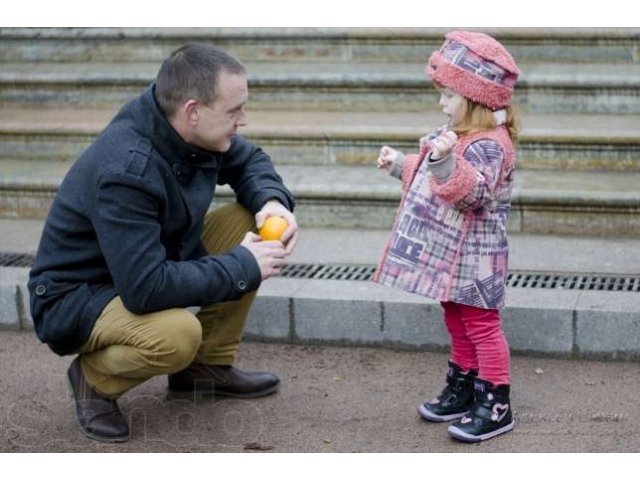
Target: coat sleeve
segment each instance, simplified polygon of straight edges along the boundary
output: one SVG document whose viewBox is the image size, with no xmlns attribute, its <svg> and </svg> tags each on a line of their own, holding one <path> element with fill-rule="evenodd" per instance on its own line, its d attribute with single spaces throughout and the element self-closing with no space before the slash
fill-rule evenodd
<svg viewBox="0 0 640 480">
<path fill-rule="evenodd" d="M 405 157 L 400 178 L 402 180 L 403 190 L 407 191 L 410 187 L 414 177 L 423 160 L 428 156 L 430 148 L 430 142 L 447 130 L 447 126 L 441 126 L 422 138 L 420 141 L 420 152 L 417 154 L 410 154 Z"/>
<path fill-rule="evenodd" d="M 230 150 L 223 155 L 223 164 L 218 180 L 218 184 L 229 184 L 236 194 L 238 202 L 244 206 L 253 213 L 257 213 L 269 199 L 276 199 L 292 212 L 295 204 L 292 193 L 284 186 L 282 179 L 275 170 L 272 160 L 266 153 L 242 137 L 237 135 L 233 140 Z"/>
<path fill-rule="evenodd" d="M 244 247 L 238 246 L 224 254 L 185 261 L 172 261 L 167 258 L 167 253 L 161 241 L 160 208 L 163 192 L 139 176 L 118 173 L 106 176 L 99 183 L 91 214 L 98 241 L 113 283 L 126 308 L 137 315 L 171 308 L 210 304 L 236 299 L 245 293 L 257 289 L 261 280 L 260 269 L 252 254 Z"/>
<path fill-rule="evenodd" d="M 474 210 L 495 203 L 495 192 L 502 168 L 505 156 L 503 149 L 493 140 L 478 140 L 467 147 L 462 156 L 453 153 L 441 160 L 430 163 L 429 167 L 431 175 L 429 181 L 431 190 L 446 202 L 454 205 L 460 210 Z"/>
</svg>

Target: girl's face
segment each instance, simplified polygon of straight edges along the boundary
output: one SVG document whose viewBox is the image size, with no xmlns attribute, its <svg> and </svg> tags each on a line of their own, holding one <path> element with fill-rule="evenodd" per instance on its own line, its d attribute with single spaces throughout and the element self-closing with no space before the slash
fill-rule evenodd
<svg viewBox="0 0 640 480">
<path fill-rule="evenodd" d="M 455 92 L 447 88 L 440 88 L 440 99 L 439 104 L 442 108 L 443 113 L 449 117 L 449 126 L 453 127 L 459 124 L 463 119 L 465 112 L 465 105 L 464 98 Z"/>
</svg>

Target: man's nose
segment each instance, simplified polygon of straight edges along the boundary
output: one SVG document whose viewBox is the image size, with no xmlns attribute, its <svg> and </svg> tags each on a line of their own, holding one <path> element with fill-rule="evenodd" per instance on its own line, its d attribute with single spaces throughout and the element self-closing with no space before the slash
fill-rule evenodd
<svg viewBox="0 0 640 480">
<path fill-rule="evenodd" d="M 238 118 L 236 122 L 236 125 L 239 127 L 246 126 L 248 123 L 248 116 L 246 112 L 244 111 L 242 111 Z"/>
</svg>

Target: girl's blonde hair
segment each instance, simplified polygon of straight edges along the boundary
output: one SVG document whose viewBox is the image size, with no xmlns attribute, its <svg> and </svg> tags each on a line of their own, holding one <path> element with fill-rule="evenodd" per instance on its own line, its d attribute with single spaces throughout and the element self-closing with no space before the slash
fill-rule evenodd
<svg viewBox="0 0 640 480">
<path fill-rule="evenodd" d="M 491 109 L 468 99 L 462 96 L 463 101 L 462 105 L 463 113 L 461 122 L 453 127 L 453 131 L 459 135 L 494 129 L 497 125 L 494 113 Z M 514 144 L 517 143 L 519 132 L 519 122 L 516 108 L 511 105 L 505 108 L 506 112 L 506 120 L 505 125 L 508 130 L 511 139 Z M 437 90 L 445 88 L 434 81 Z"/>
</svg>

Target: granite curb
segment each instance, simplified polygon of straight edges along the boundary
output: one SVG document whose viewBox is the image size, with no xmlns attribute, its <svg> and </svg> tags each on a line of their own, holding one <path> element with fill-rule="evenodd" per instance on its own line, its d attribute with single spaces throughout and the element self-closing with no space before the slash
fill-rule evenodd
<svg viewBox="0 0 640 480">
<path fill-rule="evenodd" d="M 441 306 L 436 302 L 362 281 L 276 278 L 264 283 L 254 304 L 245 331 L 246 340 L 283 343 L 385 348 L 424 351 L 446 351 L 449 347 L 449 338 L 442 320 Z M 637 292 L 570 291 L 561 289 L 509 288 L 508 304 L 503 311 L 503 327 L 514 354 L 568 358 L 619 360 L 640 360 L 640 306 L 637 301 Z M 0 330 L 33 330 L 26 287 L 28 268 L 0 268 Z"/>
</svg>

